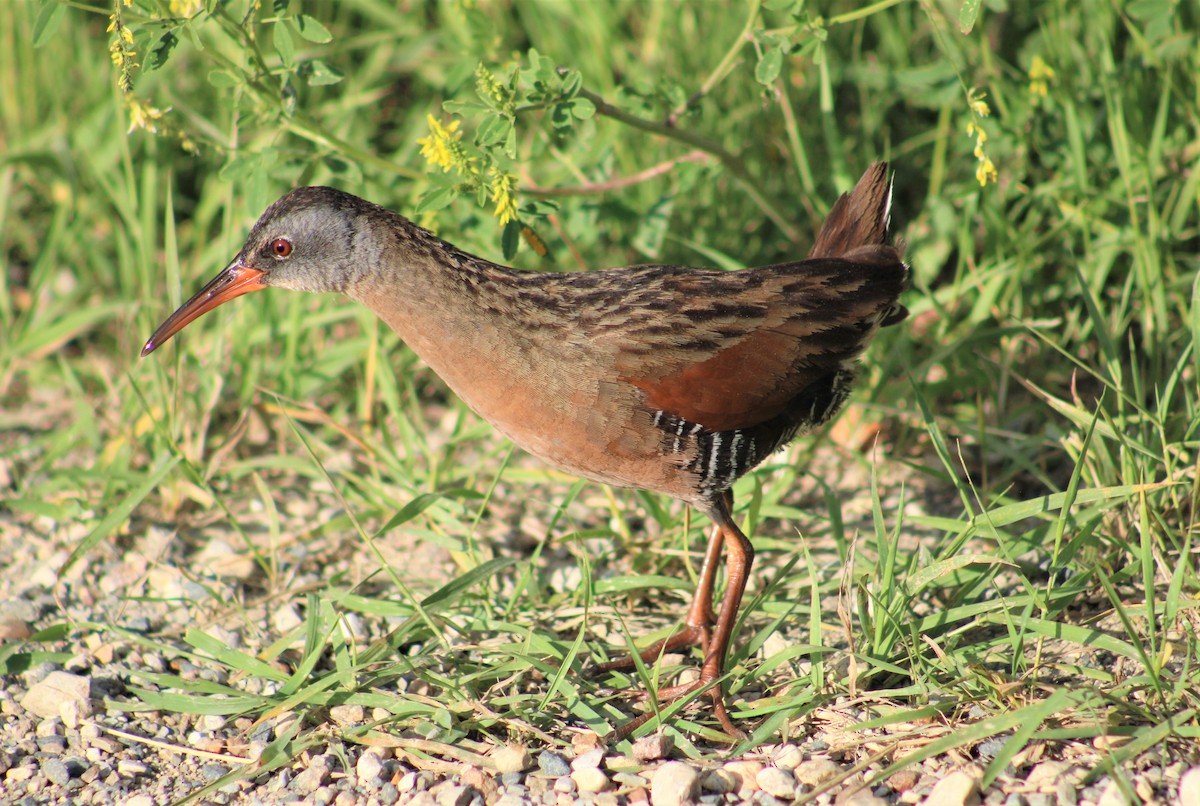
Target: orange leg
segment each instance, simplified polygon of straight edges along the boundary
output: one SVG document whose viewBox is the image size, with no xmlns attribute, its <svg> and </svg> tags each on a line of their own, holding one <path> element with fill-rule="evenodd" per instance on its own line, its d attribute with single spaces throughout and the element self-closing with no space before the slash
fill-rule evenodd
<svg viewBox="0 0 1200 806">
<path fill-rule="evenodd" d="M 715 504 L 709 513 L 714 523 L 714 532 L 709 542 L 699 584 L 682 631 L 638 653 L 644 661 L 651 662 L 663 652 L 687 645 L 700 645 L 705 653 L 699 681 L 659 690 L 658 699 L 663 702 L 670 702 L 711 685 L 709 692 L 715 714 L 726 732 L 732 737 L 741 737 L 745 734 L 734 725 L 726 709 L 721 685 L 714 683 L 723 675 L 725 662 L 741 602 L 748 580 L 754 554 L 750 541 L 738 527 L 731 517 L 732 496 L 728 495 Z M 728 549 L 726 591 L 714 624 L 712 602 L 716 565 L 723 547 Z M 644 715 L 616 730 L 610 740 L 621 741 L 652 716 Z M 631 656 L 598 667 L 603 671 L 627 668 L 633 664 Z"/>
</svg>

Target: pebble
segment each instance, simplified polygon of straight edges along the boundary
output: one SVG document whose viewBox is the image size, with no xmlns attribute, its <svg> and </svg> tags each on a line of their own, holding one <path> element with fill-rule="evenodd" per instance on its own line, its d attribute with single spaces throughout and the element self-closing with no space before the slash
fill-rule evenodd
<svg viewBox="0 0 1200 806">
<path fill-rule="evenodd" d="M 737 781 L 736 790 L 739 797 L 746 798 L 758 790 L 757 776 L 764 766 L 761 762 L 750 760 L 727 762 L 722 769 L 734 777 Z"/>
<path fill-rule="evenodd" d="M 572 770 L 578 770 L 586 768 L 595 768 L 599 767 L 604 758 L 605 752 L 603 748 L 596 748 L 577 756 L 570 764 Z"/>
<path fill-rule="evenodd" d="M 1129 806 L 1131 800 L 1116 780 L 1110 780 L 1097 802 L 1097 806 Z M 1181 800 L 1182 805 L 1188 802 Z"/>
<path fill-rule="evenodd" d="M 139 761 L 131 759 L 120 759 L 117 763 L 117 772 L 123 776 L 132 777 L 146 774 L 150 769 L 147 765 Z"/>
<path fill-rule="evenodd" d="M 654 771 L 651 781 L 651 803 L 655 806 L 678 806 L 693 799 L 697 793 L 699 782 L 699 774 L 694 768 L 684 762 L 672 761 L 664 764 Z"/>
<path fill-rule="evenodd" d="M 331 771 L 325 763 L 316 762 L 315 758 L 311 764 L 292 779 L 289 789 L 304 794 L 311 794 L 329 781 Z"/>
<path fill-rule="evenodd" d="M 478 766 L 468 765 L 462 767 L 459 775 L 461 784 L 469 787 L 481 796 L 485 802 L 490 802 L 496 799 L 499 789 L 494 776 L 486 772 Z"/>
<path fill-rule="evenodd" d="M 740 779 L 726 769 L 717 769 L 709 772 L 701 778 L 701 789 L 721 795 L 734 791 L 739 787 Z"/>
<path fill-rule="evenodd" d="M 344 704 L 331 707 L 329 712 L 331 720 L 337 725 L 346 726 L 355 725 L 361 723 L 365 720 L 365 710 L 361 705 L 349 704 Z"/>
<path fill-rule="evenodd" d="M 474 790 L 470 787 L 462 785 L 451 784 L 437 792 L 435 796 L 435 802 L 440 806 L 469 806 L 475 794 Z"/>
<path fill-rule="evenodd" d="M 805 759 L 805 755 L 802 749 L 798 746 L 794 744 L 784 744 L 777 749 L 773 756 L 773 760 L 776 766 L 794 771 Z"/>
<path fill-rule="evenodd" d="M 570 766 L 566 759 L 562 755 L 549 750 L 544 750 L 538 756 L 537 762 L 540 770 L 546 775 L 550 777 L 557 778 L 568 775 L 571 771 Z"/>
<path fill-rule="evenodd" d="M 517 745 L 508 745 L 493 750 L 491 758 L 498 772 L 502 774 L 522 772 L 529 768 L 532 760 L 529 752 L 525 747 Z"/>
<path fill-rule="evenodd" d="M 637 739 L 632 746 L 632 754 L 635 759 L 642 762 L 658 760 L 668 757 L 674 751 L 674 740 L 672 736 L 665 734 L 654 734 Z"/>
<path fill-rule="evenodd" d="M 1059 782 L 1071 767 L 1068 762 L 1050 760 L 1042 762 L 1033 768 L 1025 780 L 1026 786 L 1041 792 L 1053 792 Z"/>
<path fill-rule="evenodd" d="M 977 806 L 980 802 L 980 796 L 977 778 L 961 770 L 957 770 L 944 777 L 936 784 L 928 797 L 924 802 L 926 806 Z"/>
<path fill-rule="evenodd" d="M 1187 806 L 1195 804 L 1200 804 L 1200 766 L 1195 766 L 1183 773 L 1180 779 L 1179 786 L 1179 797 L 1178 802 Z"/>
<path fill-rule="evenodd" d="M 59 717 L 62 704 L 72 701 L 81 704 L 90 698 L 91 681 L 89 677 L 77 675 L 62 671 L 52 671 L 43 679 L 31 687 L 21 700 L 22 707 L 31 713 L 44 718 Z"/>
<path fill-rule="evenodd" d="M 218 731 L 224 728 L 227 723 L 227 718 L 217 714 L 208 714 L 201 717 L 198 721 L 198 726 L 203 730 L 210 732 Z"/>
<path fill-rule="evenodd" d="M 843 775 L 843 768 L 837 763 L 825 758 L 816 758 L 804 762 L 795 768 L 794 774 L 796 779 L 799 783 L 814 787 L 823 785 Z"/>
<path fill-rule="evenodd" d="M 597 766 L 584 766 L 572 771 L 571 777 L 580 792 L 591 794 L 601 792 L 609 786 L 608 776 Z"/>
<path fill-rule="evenodd" d="M 1078 799 L 1078 789 L 1075 783 L 1069 778 L 1064 777 L 1059 779 L 1056 784 L 1054 790 L 1058 806 L 1076 806 Z"/>
<path fill-rule="evenodd" d="M 366 785 L 376 789 L 381 782 L 381 774 L 384 767 L 383 762 L 378 753 L 367 751 L 360 756 L 355 765 L 355 772 L 359 785 Z"/>
<path fill-rule="evenodd" d="M 761 790 L 775 797 L 790 800 L 796 795 L 796 778 L 790 770 L 777 767 L 765 767 L 756 774 L 756 783 Z"/>
<path fill-rule="evenodd" d="M 919 779 L 919 773 L 914 770 L 902 770 L 895 773 L 886 780 L 887 785 L 893 792 L 902 793 L 906 792 L 914 787 Z"/>
<path fill-rule="evenodd" d="M 66 786 L 69 782 L 72 776 L 70 771 L 65 761 L 57 756 L 51 756 L 43 759 L 41 763 L 41 772 L 50 782 L 59 786 Z"/>
</svg>

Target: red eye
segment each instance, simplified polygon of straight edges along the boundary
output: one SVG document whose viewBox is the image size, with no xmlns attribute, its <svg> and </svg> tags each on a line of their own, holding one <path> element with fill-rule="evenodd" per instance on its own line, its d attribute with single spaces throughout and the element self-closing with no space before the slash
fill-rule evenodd
<svg viewBox="0 0 1200 806">
<path fill-rule="evenodd" d="M 286 258 L 292 253 L 293 247 L 290 241 L 284 238 L 278 238 L 271 243 L 271 248 L 274 255 L 279 258 Z"/>
</svg>

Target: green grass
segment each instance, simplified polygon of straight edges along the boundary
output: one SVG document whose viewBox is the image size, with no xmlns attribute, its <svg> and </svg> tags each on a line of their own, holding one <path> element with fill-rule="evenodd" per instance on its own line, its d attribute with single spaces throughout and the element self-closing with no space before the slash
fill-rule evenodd
<svg viewBox="0 0 1200 806">
<path fill-rule="evenodd" d="M 986 6 L 968 34 L 942 4 L 810 5 L 792 18 L 785 3 L 436 3 L 404 13 L 381 1 L 304 4 L 332 39 L 288 11 L 217 5 L 186 22 L 149 1 L 122 10 L 142 67 L 123 94 L 109 56 L 108 11 L 69 5 L 0 5 L 0 239 L 0 461 L 5 469 L 4 518 L 71 552 L 77 562 L 136 546 L 150 524 L 181 532 L 170 561 L 188 565 L 212 512 L 256 570 L 233 585 L 237 603 L 183 602 L 210 621 L 264 636 L 255 652 L 226 649 L 197 629 L 181 637 L 128 634 L 116 624 L 71 624 L 274 683 L 256 694 L 147 671 L 128 707 L 260 716 L 295 709 L 313 720 L 270 756 L 279 765 L 303 749 L 328 705 L 352 701 L 391 714 L 346 741 L 420 731 L 427 752 L 476 753 L 505 740 L 568 741 L 567 723 L 605 730 L 628 712 L 600 688 L 638 682 L 579 675 L 586 658 L 619 652 L 629 637 L 669 630 L 690 596 L 705 526 L 672 500 L 580 484 L 529 461 L 462 407 L 387 329 L 344 300 L 275 293 L 256 296 L 208 316 L 147 361 L 135 355 L 154 325 L 231 258 L 260 209 L 294 183 L 331 183 L 413 216 L 463 248 L 531 268 L 566 270 L 653 261 L 738 267 L 802 255 L 828 204 L 875 158 L 891 159 L 896 173 L 895 216 L 914 270 L 910 322 L 879 337 L 842 423 L 778 456 L 738 486 L 738 518 L 752 529 L 760 560 L 726 681 L 736 711 L 754 730 L 743 748 L 793 735 L 838 696 L 860 697 L 876 715 L 859 730 L 899 730 L 934 715 L 962 728 L 891 765 L 1000 736 L 1007 741 L 988 778 L 1032 743 L 1126 736 L 1105 762 L 1119 772 L 1152 745 L 1183 752 L 1199 735 L 1196 547 L 1200 203 L 1199 19 L 1189 3 L 1044 3 L 998 15 Z M 440 171 L 419 156 L 429 117 L 459 120 L 480 178 Z M 549 249 L 543 258 L 493 215 L 488 168 L 515 176 L 520 219 Z M 262 603 L 286 601 L 303 575 L 302 624 L 280 638 L 261 625 Z M 713 752 L 708 719 L 682 711 L 667 721 L 691 754 Z M 445 550 L 445 568 L 408 567 L 393 541 L 417 538 Z M 61 646 L 56 633 L 5 651 L 6 671 Z M 970 122 L 982 127 L 999 180 L 980 187 Z M 515 64 L 525 78 L 512 94 L 476 94 L 480 64 L 505 88 Z M 128 129 L 133 100 L 166 111 L 154 133 Z M 1035 56 L 1054 69 L 1043 98 L 1029 88 Z M 366 643 L 346 638 L 345 614 L 360 614 L 372 628 Z M 152 53 L 168 30 L 179 42 L 156 70 Z M 352 551 L 357 570 L 320 571 Z M 983 97 L 991 116 L 973 115 L 970 99 Z M 657 167 L 646 180 L 606 185 Z M 216 591 L 229 584 L 193 568 Z"/>
</svg>

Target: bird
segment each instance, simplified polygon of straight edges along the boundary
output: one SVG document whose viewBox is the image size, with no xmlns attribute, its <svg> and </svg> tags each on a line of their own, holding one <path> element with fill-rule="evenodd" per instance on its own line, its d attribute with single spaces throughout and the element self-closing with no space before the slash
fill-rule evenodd
<svg viewBox="0 0 1200 806">
<path fill-rule="evenodd" d="M 647 663 L 683 647 L 698 647 L 703 656 L 697 680 L 658 691 L 659 704 L 691 695 L 710 698 L 713 714 L 730 740 L 745 736 L 729 715 L 723 691 L 726 658 L 754 557 L 753 545 L 734 520 L 732 483 L 797 436 L 830 421 L 846 401 L 861 354 L 880 328 L 901 323 L 908 311 L 899 299 L 910 283 L 901 243 L 889 243 L 892 182 L 887 163 L 878 162 L 833 204 L 805 259 L 731 271 L 658 264 L 575 272 L 528 271 L 504 266 L 463 251 L 393 211 L 332 187 L 295 187 L 264 210 L 235 259 L 155 330 L 140 352 L 145 358 L 196 318 L 237 297 L 270 288 L 343 294 L 375 311 L 467 405 L 515 444 L 554 467 L 591 481 L 667 494 L 708 515 L 713 526 L 693 600 L 678 630 L 637 653 Z M 721 554 L 727 554 L 725 594 L 713 606 Z M 598 665 L 600 672 L 633 667 L 632 656 Z M 644 714 L 614 732 L 625 737 L 654 714 Z"/>
</svg>

